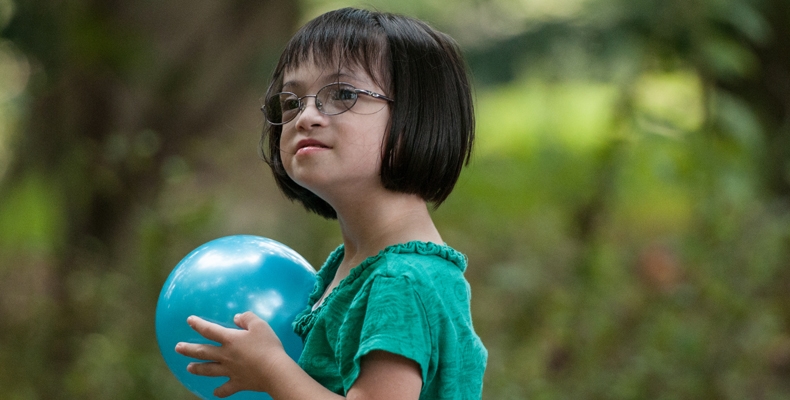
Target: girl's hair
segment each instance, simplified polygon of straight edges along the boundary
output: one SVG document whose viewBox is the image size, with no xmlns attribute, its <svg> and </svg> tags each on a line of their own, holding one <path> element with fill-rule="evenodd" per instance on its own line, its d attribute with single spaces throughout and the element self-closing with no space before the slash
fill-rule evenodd
<svg viewBox="0 0 790 400">
<path fill-rule="evenodd" d="M 474 113 L 469 82 L 464 62 L 457 44 L 451 37 L 435 30 L 422 21 L 399 15 L 349 8 L 327 12 L 312 20 L 299 30 L 287 45 L 273 73 L 267 96 L 282 91 L 284 73 L 306 63 L 315 63 L 318 68 L 362 68 L 393 100 L 388 131 L 383 144 L 380 176 L 384 187 L 393 191 L 415 194 L 437 207 L 448 197 L 458 179 L 462 167 L 469 162 L 474 136 Z M 292 180 L 283 167 L 279 149 L 282 127 L 265 123 L 261 146 L 264 159 L 271 168 L 277 184 L 289 199 L 300 201 L 307 209 L 327 218 L 336 218 L 336 212 L 328 203 Z"/>
</svg>

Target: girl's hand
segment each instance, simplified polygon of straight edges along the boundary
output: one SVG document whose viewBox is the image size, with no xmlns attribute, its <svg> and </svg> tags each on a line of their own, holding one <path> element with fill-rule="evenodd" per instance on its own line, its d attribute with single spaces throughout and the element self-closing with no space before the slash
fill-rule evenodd
<svg viewBox="0 0 790 400">
<path fill-rule="evenodd" d="M 191 373 L 203 376 L 228 376 L 230 380 L 213 391 L 216 397 L 226 397 L 243 390 L 262 391 L 269 391 L 272 373 L 284 358 L 290 359 L 285 352 L 279 339 L 269 325 L 252 312 L 235 315 L 234 321 L 240 329 L 227 328 L 207 321 L 195 316 L 190 316 L 186 321 L 198 333 L 208 339 L 219 343 L 220 347 L 208 344 L 178 343 L 175 350 L 182 355 L 206 361 L 190 363 L 186 369 Z"/>
</svg>

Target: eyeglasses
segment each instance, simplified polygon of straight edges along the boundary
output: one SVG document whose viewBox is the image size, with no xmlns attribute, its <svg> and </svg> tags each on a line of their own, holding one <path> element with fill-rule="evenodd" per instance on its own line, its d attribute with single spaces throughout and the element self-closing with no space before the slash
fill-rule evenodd
<svg viewBox="0 0 790 400">
<path fill-rule="evenodd" d="M 267 98 L 262 109 L 266 119 L 271 125 L 283 125 L 294 119 L 306 106 L 305 98 L 310 97 L 315 98 L 315 106 L 322 113 L 329 116 L 341 114 L 351 109 L 356 104 L 360 94 L 362 94 L 389 102 L 395 101 L 381 94 L 362 89 L 358 89 L 348 83 L 336 82 L 324 86 L 314 95 L 307 95 L 300 97 L 290 92 L 275 93 Z M 362 113 L 374 113 L 382 108 L 372 109 L 365 107 L 369 110 L 358 110 Z"/>
</svg>

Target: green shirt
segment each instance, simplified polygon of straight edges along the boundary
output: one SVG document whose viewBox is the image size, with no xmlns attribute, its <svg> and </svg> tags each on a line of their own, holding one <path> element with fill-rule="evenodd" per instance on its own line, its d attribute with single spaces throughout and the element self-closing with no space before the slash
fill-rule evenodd
<svg viewBox="0 0 790 400">
<path fill-rule="evenodd" d="M 316 286 L 309 300 L 309 307 L 294 320 L 294 331 L 304 339 L 304 349 L 298 363 L 307 373 L 332 392 L 345 395 L 359 375 L 361 358 L 370 351 L 381 350 L 400 355 L 415 361 L 421 368 L 423 384 L 420 399 L 480 399 L 487 356 L 487 352 L 473 328 L 470 311 L 470 288 L 463 275 L 466 265 L 466 257 L 450 247 L 422 242 L 410 242 L 388 247 L 355 267 L 325 299 L 321 306 L 313 310 L 312 306 L 322 295 L 333 278 L 344 254 L 342 245 L 335 250 L 318 273 Z"/>
</svg>

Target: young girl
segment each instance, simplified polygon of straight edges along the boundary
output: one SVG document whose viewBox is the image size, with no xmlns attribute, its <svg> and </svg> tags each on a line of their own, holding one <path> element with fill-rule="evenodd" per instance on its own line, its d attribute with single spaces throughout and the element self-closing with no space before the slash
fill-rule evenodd
<svg viewBox="0 0 790 400">
<path fill-rule="evenodd" d="M 406 17 L 355 9 L 342 9 L 324 14 L 308 23 L 290 40 L 273 74 L 263 109 L 268 124 L 263 136 L 264 155 L 283 193 L 321 216 L 338 219 L 344 241 L 321 267 L 309 307 L 295 319 L 294 330 L 304 339 L 304 349 L 298 364 L 288 357 L 268 324 L 250 312 L 235 317 L 239 329 L 228 329 L 192 316 L 187 321 L 197 332 L 221 346 L 178 343 L 177 352 L 206 362 L 189 364 L 188 370 L 193 374 L 231 378 L 214 393 L 221 398 L 242 390 L 266 391 L 275 399 L 480 399 L 487 354 L 471 323 L 469 286 L 464 277 L 466 256 L 445 245 L 431 218 L 427 204 L 440 205 L 452 191 L 463 165 L 469 161 L 474 134 L 474 120 L 470 89 L 463 61 L 454 40 L 420 21 Z"/>
</svg>

